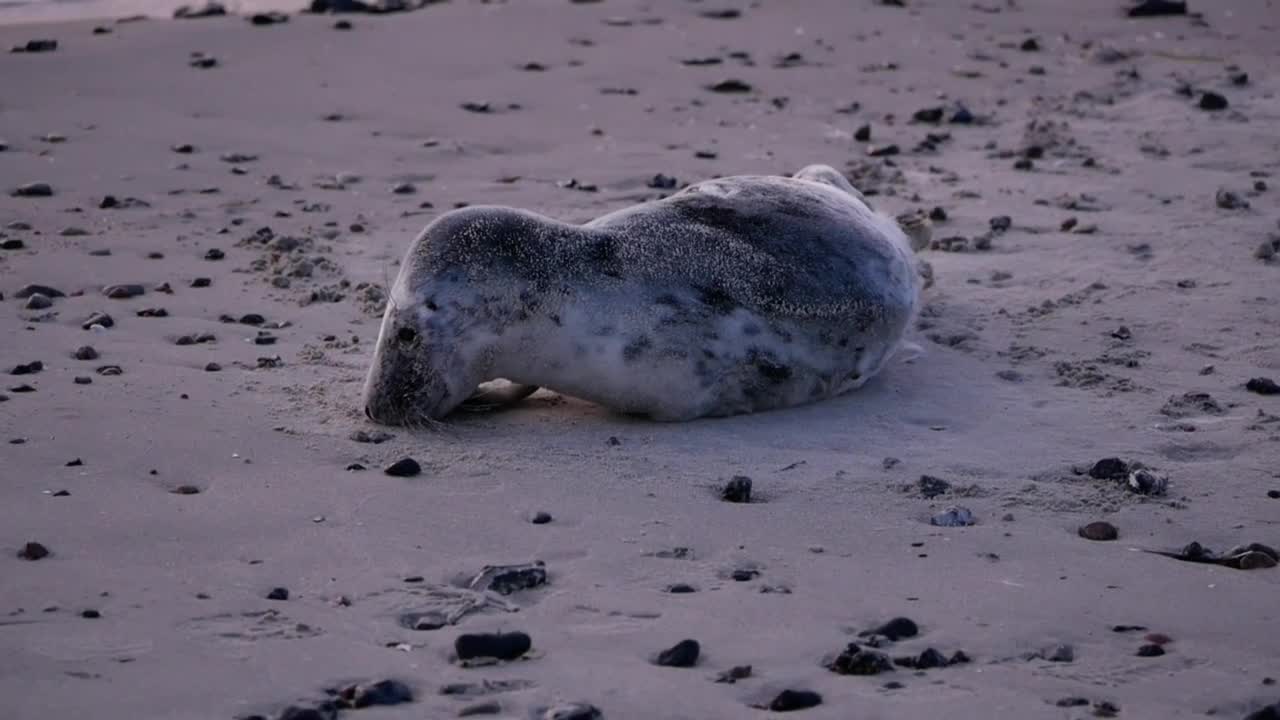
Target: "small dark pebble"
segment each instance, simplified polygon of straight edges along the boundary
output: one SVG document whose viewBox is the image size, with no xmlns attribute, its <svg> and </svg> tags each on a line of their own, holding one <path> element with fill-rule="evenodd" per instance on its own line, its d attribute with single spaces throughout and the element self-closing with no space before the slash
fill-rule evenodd
<svg viewBox="0 0 1280 720">
<path fill-rule="evenodd" d="M 27 310 L 42 310 L 51 307 L 53 303 L 49 296 L 37 293 L 29 297 L 23 308 Z"/>
<path fill-rule="evenodd" d="M 942 527 L 962 527 L 974 525 L 976 523 L 976 519 L 971 511 L 963 507 L 957 506 L 948 509 L 941 513 L 935 515 L 930 518 L 930 524 Z"/>
<path fill-rule="evenodd" d="M 362 471 L 367 469 L 365 466 L 359 463 L 352 463 L 346 466 L 345 470 L 350 471 Z"/>
<path fill-rule="evenodd" d="M 101 614 L 98 610 L 90 609 L 85 610 L 81 611 L 80 616 L 86 619 L 96 619 L 101 618 Z"/>
<path fill-rule="evenodd" d="M 339 706 L 358 709 L 376 706 L 392 706 L 412 702 L 414 698 L 413 692 L 405 683 L 395 680 L 384 680 L 368 684 L 352 685 L 336 692 Z"/>
<path fill-rule="evenodd" d="M 1128 464 L 1118 458 L 1111 457 L 1102 459 L 1096 462 L 1090 469 L 1088 473 L 1091 478 L 1102 480 L 1122 480 L 1128 478 L 1129 470 Z"/>
<path fill-rule="evenodd" d="M 1116 717 L 1119 712 L 1119 707 L 1113 703 L 1106 701 L 1100 701 L 1094 704 L 1093 710 L 1096 717 L 1109 718 Z"/>
<path fill-rule="evenodd" d="M 204 368 L 205 372 L 217 372 L 221 371 L 222 367 L 218 363 L 214 362 L 208 362 Z"/>
<path fill-rule="evenodd" d="M 657 666 L 687 668 L 696 665 L 700 652 L 700 644 L 694 639 L 685 639 L 668 649 L 661 651 L 657 656 L 654 662 Z"/>
<path fill-rule="evenodd" d="M 879 635 L 895 642 L 901 639 L 915 637 L 919 632 L 919 626 L 911 619 L 904 617 L 897 617 L 872 630 L 863 632 L 859 635 L 865 637 L 872 635 Z"/>
<path fill-rule="evenodd" d="M 724 487 L 721 492 L 721 497 L 724 501 L 734 503 L 751 503 L 752 479 L 746 476 L 734 476 Z"/>
<path fill-rule="evenodd" d="M 79 458 L 74 459 L 64 464 L 65 467 L 78 467 L 84 465 L 83 460 Z"/>
<path fill-rule="evenodd" d="M 1187 11 L 1187 3 L 1183 0 L 1143 0 L 1127 10 L 1128 17 L 1148 17 L 1178 15 L 1185 15 Z"/>
<path fill-rule="evenodd" d="M 1280 384 L 1277 384 L 1273 379 L 1266 377 L 1255 377 L 1246 382 L 1246 390 L 1254 393 L 1267 396 L 1280 394 Z"/>
<path fill-rule="evenodd" d="M 198 486 L 186 484 L 188 485 L 180 485 L 170 490 L 171 494 L 186 495 L 193 495 L 198 494 L 202 491 Z"/>
<path fill-rule="evenodd" d="M 676 189 L 678 182 L 676 178 L 659 173 L 655 175 L 646 182 L 647 187 L 657 189 Z"/>
<path fill-rule="evenodd" d="M 25 375 L 40 373 L 44 367 L 42 361 L 32 361 L 32 362 L 16 365 L 10 372 L 11 375 Z"/>
<path fill-rule="evenodd" d="M 544 562 L 536 561 L 532 563 L 515 565 L 486 566 L 469 584 L 470 589 L 478 591 L 492 591 L 502 595 L 510 595 L 517 592 L 545 585 L 548 578 Z"/>
<path fill-rule="evenodd" d="M 753 667 L 749 665 L 733 666 L 728 670 L 721 672 L 716 678 L 714 682 L 728 684 L 733 684 L 740 680 L 751 677 L 753 672 Z"/>
<path fill-rule="evenodd" d="M 266 599 L 277 601 L 285 601 L 289 599 L 290 595 L 288 589 L 281 587 L 277 587 L 270 590 L 266 595 Z"/>
<path fill-rule="evenodd" d="M 25 197 L 29 198 L 40 197 L 51 197 L 54 193 L 51 185 L 47 183 L 37 182 L 22 185 L 11 190 L 10 195 L 16 197 Z"/>
<path fill-rule="evenodd" d="M 328 708 L 324 711 L 317 708 L 309 707 L 287 706 L 278 716 L 277 720 L 334 720 L 336 715 L 333 710 Z"/>
<path fill-rule="evenodd" d="M 390 476 L 397 477 L 410 477 L 417 476 L 421 471 L 421 467 L 417 461 L 411 458 L 404 458 L 397 461 L 385 469 L 384 473 Z"/>
<path fill-rule="evenodd" d="M 942 479 L 932 476 L 926 475 L 922 475 L 917 484 L 922 496 L 926 498 L 932 498 L 947 493 L 951 488 L 950 483 Z"/>
<path fill-rule="evenodd" d="M 0 249 L 7 250 L 18 250 L 22 249 L 26 246 L 22 240 L 14 238 L 15 239 L 6 239 L 0 242 Z"/>
<path fill-rule="evenodd" d="M 83 330 L 88 330 L 95 325 L 99 325 L 105 328 L 109 328 L 114 326 L 114 321 L 112 317 L 105 313 L 98 312 L 92 314 L 81 326 Z"/>
<path fill-rule="evenodd" d="M 51 52 L 57 50 L 58 46 L 58 41 L 53 39 L 33 39 L 12 48 L 11 52 L 18 53 L 30 53 Z"/>
<path fill-rule="evenodd" d="M 190 286 L 193 288 L 208 288 L 211 284 L 211 279 L 206 277 L 198 277 L 193 279 Z"/>
<path fill-rule="evenodd" d="M 44 295 L 49 298 L 58 298 L 65 297 L 65 293 L 55 288 L 48 286 L 36 284 L 29 284 L 24 286 L 14 293 L 14 299 L 26 299 L 36 294 Z"/>
<path fill-rule="evenodd" d="M 1118 539 L 1118 530 L 1115 526 L 1108 522 L 1098 521 L 1082 526 L 1078 529 L 1079 536 L 1086 539 L 1097 541 L 1110 541 Z"/>
<path fill-rule="evenodd" d="M 1157 657 L 1166 654 L 1165 650 L 1161 645 L 1152 643 L 1153 644 L 1146 644 L 1140 647 L 1137 652 L 1136 655 L 1140 657 Z"/>
<path fill-rule="evenodd" d="M 666 591 L 671 594 L 687 594 L 696 593 L 697 589 L 693 586 L 687 583 L 677 583 L 667 586 Z"/>
<path fill-rule="evenodd" d="M 1220 94 L 1210 91 L 1206 91 L 1201 96 L 1198 103 L 1198 107 L 1203 110 L 1210 111 L 1218 111 L 1226 109 L 1229 105 L 1227 98 Z"/>
<path fill-rule="evenodd" d="M 145 293 L 145 289 L 142 285 L 134 284 L 124 284 L 120 285 L 113 285 L 103 288 L 103 294 L 107 297 L 113 299 L 127 299 L 139 296 Z"/>
<path fill-rule="evenodd" d="M 833 660 L 825 666 L 830 670 L 838 674 L 845 675 L 867 676 L 889 671 L 893 669 L 892 663 L 886 655 L 877 651 L 862 648 L 855 643 L 849 643 L 847 647 Z"/>
<path fill-rule="evenodd" d="M 1267 497 L 1271 499 L 1280 499 L 1280 490 L 1268 490 L 1267 493 Z"/>
<path fill-rule="evenodd" d="M 547 524 L 551 522 L 553 518 L 549 513 L 543 511 L 539 511 L 534 513 L 530 519 L 531 524 Z"/>
<path fill-rule="evenodd" d="M 92 383 L 92 378 L 85 376 L 76 376 L 73 380 L 74 383 L 80 385 L 87 385 Z"/>
<path fill-rule="evenodd" d="M 38 542 L 27 542 L 17 554 L 19 558 L 30 561 L 35 561 L 43 559 L 51 554 L 47 547 Z"/>
<path fill-rule="evenodd" d="M 36 387 L 24 383 L 16 386 L 10 387 L 10 391 L 16 393 L 32 393 L 36 392 Z"/>
<path fill-rule="evenodd" d="M 1087 706 L 1091 703 L 1087 698 L 1079 697 L 1066 697 L 1056 701 L 1055 705 L 1059 707 L 1078 707 Z"/>
<path fill-rule="evenodd" d="M 204 255 L 204 260 L 215 261 L 225 259 L 225 253 L 223 250 L 216 248 L 209 248 Z"/>
<path fill-rule="evenodd" d="M 454 647 L 457 658 L 462 661 L 480 658 L 494 658 L 500 660 L 515 660 L 529 651 L 533 645 L 530 636 L 522 632 L 511 632 L 509 633 L 480 633 L 460 635 L 455 641 Z"/>
<path fill-rule="evenodd" d="M 265 12 L 263 13 L 256 13 L 250 16 L 249 20 L 252 25 L 259 26 L 265 26 L 288 22 L 288 16 L 279 12 Z"/>
<path fill-rule="evenodd" d="M 918 110 L 914 113 L 912 118 L 914 122 L 930 124 L 938 124 L 943 118 L 945 113 L 945 109 L 941 107 L 931 107 Z"/>
<path fill-rule="evenodd" d="M 743 81 L 736 79 L 728 79 L 706 87 L 709 91 L 720 93 L 735 94 L 748 93 L 752 91 L 753 87 L 749 84 Z"/>
<path fill-rule="evenodd" d="M 766 709 L 775 712 L 787 712 L 808 709 L 822 704 L 822 697 L 819 693 L 808 690 L 799 690 L 785 689 L 770 702 Z"/>
</svg>

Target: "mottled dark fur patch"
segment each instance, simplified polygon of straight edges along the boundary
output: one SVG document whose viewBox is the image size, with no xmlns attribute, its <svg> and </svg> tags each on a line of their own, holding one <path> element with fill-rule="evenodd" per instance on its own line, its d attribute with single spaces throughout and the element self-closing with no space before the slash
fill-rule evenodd
<svg viewBox="0 0 1280 720">
<path fill-rule="evenodd" d="M 725 315 L 729 314 L 739 307 L 738 303 L 727 293 L 721 289 L 713 287 L 700 289 L 701 301 L 716 312 Z"/>
<path fill-rule="evenodd" d="M 643 355 L 645 351 L 652 347 L 652 342 L 648 336 L 641 336 L 624 346 L 622 353 L 624 361 L 633 362 L 638 359 Z"/>
</svg>

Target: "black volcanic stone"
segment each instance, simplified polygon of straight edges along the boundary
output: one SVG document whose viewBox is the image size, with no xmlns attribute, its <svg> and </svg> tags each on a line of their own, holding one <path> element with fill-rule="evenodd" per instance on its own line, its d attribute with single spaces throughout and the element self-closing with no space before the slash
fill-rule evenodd
<svg viewBox="0 0 1280 720">
<path fill-rule="evenodd" d="M 14 293 L 14 299 L 26 299 L 35 294 L 40 294 L 50 298 L 56 298 L 65 297 L 65 293 L 55 288 L 48 286 L 36 284 L 29 284 L 24 286 Z"/>
<path fill-rule="evenodd" d="M 38 542 L 27 542 L 17 554 L 19 558 L 30 561 L 37 561 L 49 556 L 51 554 L 47 547 Z"/>
<path fill-rule="evenodd" d="M 881 635 L 895 642 L 901 639 L 915 637 L 919 632 L 918 624 L 908 618 L 902 617 L 897 617 L 881 625 L 868 633 L 862 633 L 864 636 L 868 634 Z"/>
<path fill-rule="evenodd" d="M 751 503 L 752 482 L 751 478 L 744 476 L 734 476 L 724 487 L 721 492 L 721 497 L 724 501 L 734 503 Z"/>
<path fill-rule="evenodd" d="M 838 674 L 847 675 L 869 676 L 893 670 L 893 664 L 885 654 L 872 650 L 862 648 L 855 643 L 849 643 L 847 647 L 833 660 L 825 666 L 830 670 Z"/>
<path fill-rule="evenodd" d="M 658 666 L 686 668 L 696 665 L 700 652 L 700 645 L 695 639 L 686 639 L 659 653 L 654 662 Z"/>
<path fill-rule="evenodd" d="M 468 660 L 480 658 L 494 658 L 500 660 L 514 660 L 528 652 L 533 647 L 530 636 L 522 632 L 511 632 L 509 633 L 480 633 L 460 635 L 455 641 L 455 652 L 459 660 Z"/>
<path fill-rule="evenodd" d="M 1182 15 L 1187 14 L 1187 3 L 1183 0 L 1143 0 L 1127 10 L 1128 17 L 1148 17 Z"/>
<path fill-rule="evenodd" d="M 1246 382 L 1246 390 L 1254 393 L 1267 396 L 1280 394 L 1280 384 L 1268 377 L 1255 377 Z"/>
<path fill-rule="evenodd" d="M 1128 465 L 1121 459 L 1112 457 L 1099 460 L 1091 467 L 1088 473 L 1091 478 L 1102 480 L 1122 480 L 1127 478 L 1129 471 Z"/>
<path fill-rule="evenodd" d="M 1198 107 L 1203 110 L 1210 111 L 1218 111 L 1223 110 L 1230 106 L 1226 97 L 1218 93 L 1210 91 L 1207 91 L 1202 94 L 1198 103 Z"/>
<path fill-rule="evenodd" d="M 414 698 L 413 692 L 405 683 L 389 679 L 367 684 L 362 684 L 350 686 L 337 692 L 342 705 L 357 709 L 378 706 L 392 706 L 412 702 Z"/>
<path fill-rule="evenodd" d="M 822 704 L 822 696 L 816 692 L 808 690 L 799 690 L 785 689 L 770 702 L 767 709 L 774 712 L 788 712 L 811 708 Z"/>
<path fill-rule="evenodd" d="M 410 477 L 417 476 L 421 471 L 421 467 L 417 461 L 411 458 L 404 458 L 397 461 L 385 469 L 384 473 L 390 476 L 397 477 Z"/>
<path fill-rule="evenodd" d="M 281 587 L 275 587 L 266 594 L 266 598 L 270 600 L 281 601 L 289 600 L 290 594 L 286 588 Z"/>
<path fill-rule="evenodd" d="M 11 375 L 26 375 L 40 373 L 44 368 L 42 361 L 32 361 L 32 362 L 16 365 L 10 372 Z"/>
</svg>

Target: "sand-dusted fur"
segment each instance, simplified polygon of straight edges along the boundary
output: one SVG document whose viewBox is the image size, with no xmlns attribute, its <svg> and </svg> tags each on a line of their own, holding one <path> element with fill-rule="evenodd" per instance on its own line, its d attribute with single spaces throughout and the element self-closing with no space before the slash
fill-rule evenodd
<svg viewBox="0 0 1280 720">
<path fill-rule="evenodd" d="M 873 212 L 843 177 L 829 166 L 807 166 L 793 177 L 739 176 L 701 182 L 662 200 L 629 207 L 580 226 L 505 207 L 472 207 L 447 213 L 428 225 L 411 245 L 392 291 L 366 385 L 366 413 L 377 421 L 393 424 L 439 419 L 464 403 L 482 382 L 502 377 L 525 387 L 512 393 L 517 398 L 540 386 L 626 412 L 669 421 L 780 408 L 828 398 L 860 386 L 878 372 L 898 347 L 919 303 L 920 281 L 909 242 L 893 219 Z"/>
</svg>

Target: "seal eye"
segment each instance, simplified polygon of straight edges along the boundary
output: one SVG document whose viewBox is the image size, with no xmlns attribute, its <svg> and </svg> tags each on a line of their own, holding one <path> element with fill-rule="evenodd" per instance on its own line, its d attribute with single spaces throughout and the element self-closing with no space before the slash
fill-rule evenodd
<svg viewBox="0 0 1280 720">
<path fill-rule="evenodd" d="M 405 344 L 412 343 L 417 337 L 417 333 L 412 328 L 406 327 L 401 327 L 397 333 L 397 337 L 400 342 Z"/>
</svg>

